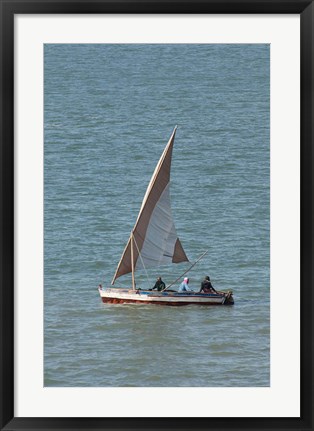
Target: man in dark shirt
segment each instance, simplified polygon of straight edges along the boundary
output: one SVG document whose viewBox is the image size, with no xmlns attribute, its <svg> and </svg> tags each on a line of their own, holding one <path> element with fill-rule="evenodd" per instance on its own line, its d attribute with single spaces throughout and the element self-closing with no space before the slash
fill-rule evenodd
<svg viewBox="0 0 314 431">
<path fill-rule="evenodd" d="M 161 277 L 158 277 L 156 282 L 153 288 L 151 289 L 157 289 L 158 291 L 162 291 L 166 287 L 164 282 L 162 281 Z"/>
<path fill-rule="evenodd" d="M 201 285 L 200 293 L 204 292 L 205 293 L 217 293 L 217 292 L 212 285 L 211 281 L 210 280 L 209 276 L 206 276 Z"/>
</svg>

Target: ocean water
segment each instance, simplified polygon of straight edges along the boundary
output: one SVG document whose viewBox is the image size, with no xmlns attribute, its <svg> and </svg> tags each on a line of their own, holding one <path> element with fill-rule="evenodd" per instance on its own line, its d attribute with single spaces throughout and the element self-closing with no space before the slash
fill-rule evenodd
<svg viewBox="0 0 314 431">
<path fill-rule="evenodd" d="M 106 387 L 266 387 L 270 385 L 270 127 L 270 47 L 263 44 L 192 45 L 188 44 L 139 45 L 135 44 L 46 44 L 44 50 L 44 226 L 44 386 Z M 109 285 L 138 213 L 150 177 L 175 125 L 178 125 L 173 154 L 171 181 L 172 210 L 178 235 L 189 258 L 192 263 L 207 249 L 207 254 L 189 273 L 191 287 L 198 289 L 204 276 L 209 274 L 217 290 L 233 289 L 235 305 L 228 307 L 167 307 L 148 305 L 106 305 L 101 302 L 97 289 L 98 284 Z M 168 283 L 176 279 L 189 265 L 181 264 L 151 270 L 137 274 L 137 287 L 151 287 L 159 274 Z M 130 276 L 124 276 L 116 282 L 123 287 L 130 285 Z"/>
</svg>

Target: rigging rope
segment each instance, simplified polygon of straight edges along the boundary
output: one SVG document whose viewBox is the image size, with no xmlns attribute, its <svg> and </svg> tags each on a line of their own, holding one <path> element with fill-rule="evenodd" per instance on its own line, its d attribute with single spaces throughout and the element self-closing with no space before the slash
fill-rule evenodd
<svg viewBox="0 0 314 431">
<path fill-rule="evenodd" d="M 142 265 L 145 271 L 148 284 L 150 283 L 149 278 L 149 276 L 144 263 L 140 252 L 138 246 L 134 235 L 133 234 L 133 239 L 137 249 L 139 256 L 141 260 Z"/>
<path fill-rule="evenodd" d="M 163 291 L 167 290 L 167 289 L 173 285 L 178 281 L 188 272 L 200 261 L 203 256 L 208 253 L 209 249 L 205 251 L 191 266 L 181 275 L 174 281 L 162 290 Z"/>
</svg>

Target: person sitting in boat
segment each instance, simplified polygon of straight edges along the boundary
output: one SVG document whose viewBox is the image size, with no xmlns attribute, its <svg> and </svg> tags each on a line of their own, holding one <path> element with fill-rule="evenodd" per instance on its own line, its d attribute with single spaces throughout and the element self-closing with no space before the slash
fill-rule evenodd
<svg viewBox="0 0 314 431">
<path fill-rule="evenodd" d="M 164 282 L 162 281 L 161 277 L 158 277 L 154 286 L 152 289 L 152 290 L 157 289 L 158 291 L 162 291 L 166 286 Z"/>
<path fill-rule="evenodd" d="M 187 278 L 184 278 L 183 282 L 181 283 L 178 291 L 181 292 L 188 291 L 192 291 L 193 293 L 193 289 L 192 289 L 188 286 L 189 282 L 189 278 L 185 277 Z"/>
<path fill-rule="evenodd" d="M 209 276 L 206 276 L 202 282 L 201 285 L 200 293 L 204 292 L 205 293 L 217 293 L 217 292 L 212 285 L 211 281 Z"/>
</svg>

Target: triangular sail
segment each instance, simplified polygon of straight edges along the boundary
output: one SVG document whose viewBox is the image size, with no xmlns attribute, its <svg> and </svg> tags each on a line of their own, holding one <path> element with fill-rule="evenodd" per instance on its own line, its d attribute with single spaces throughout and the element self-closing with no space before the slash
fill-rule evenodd
<svg viewBox="0 0 314 431">
<path fill-rule="evenodd" d="M 170 185 L 170 173 L 172 152 L 176 128 L 176 126 L 164 150 L 152 176 L 144 197 L 138 217 L 128 242 L 125 248 L 112 281 L 112 285 L 116 279 L 122 275 L 132 272 L 132 266 L 131 251 L 133 241 L 133 248 L 134 270 L 138 269 L 152 267 L 157 267 L 164 264 L 184 262 L 189 261 L 177 236 L 171 210 L 170 193 L 169 189 Z"/>
</svg>

